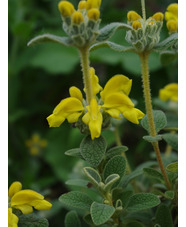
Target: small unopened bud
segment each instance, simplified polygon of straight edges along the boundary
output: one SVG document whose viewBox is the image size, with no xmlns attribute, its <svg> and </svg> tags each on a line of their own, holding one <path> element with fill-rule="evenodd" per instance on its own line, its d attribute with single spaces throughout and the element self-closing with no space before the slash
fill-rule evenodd
<svg viewBox="0 0 186 227">
<path fill-rule="evenodd" d="M 164 17 L 164 15 L 160 12 L 156 13 L 151 17 L 155 20 L 158 21 L 163 21 Z"/>
<path fill-rule="evenodd" d="M 86 6 L 87 2 L 85 1 L 80 1 L 78 5 L 78 9 L 81 10 L 86 9 Z"/>
<path fill-rule="evenodd" d="M 178 32 L 178 22 L 174 20 L 169 20 L 167 23 L 167 27 L 170 32 Z"/>
<path fill-rule="evenodd" d="M 82 13 L 78 11 L 77 10 L 74 14 L 73 12 L 72 18 L 72 22 L 75 24 L 79 24 L 83 22 L 84 20 Z"/>
<path fill-rule="evenodd" d="M 90 9 L 87 14 L 88 18 L 91 20 L 97 21 L 99 19 L 100 15 L 100 11 L 98 9 L 94 8 L 92 9 Z"/>
<path fill-rule="evenodd" d="M 152 20 L 151 19 L 148 23 L 148 25 L 154 25 L 156 23 Z"/>
<path fill-rule="evenodd" d="M 66 1 L 61 1 L 60 3 L 59 1 L 58 8 L 63 17 L 69 17 L 73 15 L 71 14 L 73 14 L 75 10 L 74 7 L 70 2 Z"/>
<path fill-rule="evenodd" d="M 80 100 L 81 102 L 83 99 L 83 97 L 81 92 L 77 87 L 73 86 L 71 88 L 70 86 L 69 92 L 71 97 L 74 97 Z"/>
<path fill-rule="evenodd" d="M 127 18 L 129 22 L 131 22 L 135 21 L 142 18 L 141 17 L 138 13 L 137 13 L 134 11 L 129 11 L 127 15 Z"/>
<path fill-rule="evenodd" d="M 86 9 L 89 10 L 93 8 L 95 8 L 99 9 L 101 4 L 101 0 L 87 0 Z"/>
<path fill-rule="evenodd" d="M 135 21 L 132 23 L 132 27 L 136 30 L 137 30 L 142 27 L 140 22 L 139 21 Z"/>
</svg>

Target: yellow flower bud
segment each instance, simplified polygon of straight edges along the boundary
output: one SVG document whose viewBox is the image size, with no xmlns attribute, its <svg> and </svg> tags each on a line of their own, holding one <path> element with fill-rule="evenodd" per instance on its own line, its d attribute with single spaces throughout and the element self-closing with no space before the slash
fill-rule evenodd
<svg viewBox="0 0 186 227">
<path fill-rule="evenodd" d="M 86 6 L 87 2 L 85 1 L 80 1 L 78 7 L 79 11 L 80 10 L 86 9 Z"/>
<path fill-rule="evenodd" d="M 97 21 L 99 19 L 100 15 L 100 11 L 98 9 L 94 8 L 92 9 L 90 9 L 87 14 L 87 15 L 90 20 L 94 20 Z"/>
<path fill-rule="evenodd" d="M 87 0 L 86 5 L 86 9 L 89 10 L 93 8 L 95 8 L 99 9 L 101 4 L 101 0 Z"/>
<path fill-rule="evenodd" d="M 178 32 L 178 22 L 174 20 L 169 20 L 167 23 L 167 27 L 170 32 Z"/>
<path fill-rule="evenodd" d="M 137 13 L 134 11 L 129 11 L 127 15 L 127 18 L 129 22 L 131 22 L 135 21 L 142 18 L 141 17 L 138 13 Z"/>
<path fill-rule="evenodd" d="M 70 86 L 69 92 L 71 97 L 74 97 L 80 100 L 81 102 L 83 99 L 83 97 L 81 92 L 77 87 L 73 86 L 71 88 Z"/>
<path fill-rule="evenodd" d="M 76 11 L 72 16 L 72 22 L 75 24 L 81 24 L 84 20 L 82 13 L 78 11 Z"/>
<path fill-rule="evenodd" d="M 158 21 L 163 21 L 164 15 L 160 12 L 158 12 L 156 13 L 151 17 L 155 20 Z"/>
<path fill-rule="evenodd" d="M 58 8 L 63 17 L 69 17 L 73 15 L 71 14 L 73 14 L 75 10 L 74 7 L 70 2 L 66 1 L 61 1 L 60 3 L 59 1 Z"/>
<path fill-rule="evenodd" d="M 140 22 L 138 21 L 134 21 L 132 25 L 132 27 L 136 30 L 142 27 Z"/>
</svg>

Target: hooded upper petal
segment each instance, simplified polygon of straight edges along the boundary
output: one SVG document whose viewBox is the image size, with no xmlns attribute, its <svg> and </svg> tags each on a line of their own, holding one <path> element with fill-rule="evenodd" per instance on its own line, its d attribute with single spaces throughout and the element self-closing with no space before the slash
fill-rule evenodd
<svg viewBox="0 0 186 227">
<path fill-rule="evenodd" d="M 105 100 L 106 96 L 110 95 L 112 93 L 120 92 L 126 94 L 127 96 L 130 92 L 132 84 L 132 80 L 127 77 L 123 75 L 116 75 L 112 77 L 106 84 L 103 91 L 100 93 L 102 100 Z"/>
<path fill-rule="evenodd" d="M 12 183 L 9 188 L 8 193 L 8 195 L 10 198 L 16 193 L 22 189 L 22 184 L 20 182 L 16 181 L 17 182 Z"/>
</svg>

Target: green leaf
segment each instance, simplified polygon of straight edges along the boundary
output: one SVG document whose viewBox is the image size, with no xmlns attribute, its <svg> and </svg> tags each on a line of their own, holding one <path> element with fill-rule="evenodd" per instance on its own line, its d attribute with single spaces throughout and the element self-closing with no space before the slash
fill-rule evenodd
<svg viewBox="0 0 186 227">
<path fill-rule="evenodd" d="M 27 45 L 29 46 L 34 45 L 39 43 L 52 42 L 58 43 L 66 46 L 68 46 L 73 42 L 67 37 L 62 37 L 50 34 L 42 34 L 44 35 L 40 35 L 36 37 L 29 41 Z"/>
<path fill-rule="evenodd" d="M 79 219 L 76 211 L 71 211 L 67 213 L 65 217 L 65 222 L 64 220 L 65 224 L 65 227 L 72 227 L 76 226 L 77 227 L 81 227 L 81 223 Z"/>
<path fill-rule="evenodd" d="M 86 167 L 83 169 L 86 175 L 93 184 L 98 187 L 98 186 L 101 181 L 101 177 L 98 172 L 94 169 L 90 167 Z"/>
<path fill-rule="evenodd" d="M 114 147 L 110 149 L 106 152 L 106 157 L 110 159 L 111 158 L 117 155 L 121 155 L 120 154 L 127 151 L 128 149 L 128 147 L 126 146 L 118 146 Z"/>
<path fill-rule="evenodd" d="M 78 209 L 89 210 L 92 203 L 93 202 L 91 198 L 84 193 L 77 191 L 73 191 L 62 195 L 59 197 L 59 201 L 61 202 L 68 207 L 76 208 Z"/>
<path fill-rule="evenodd" d="M 145 227 L 143 224 L 137 221 L 130 221 L 124 226 L 127 227 Z"/>
<path fill-rule="evenodd" d="M 132 27 L 124 23 L 121 23 L 115 22 L 110 24 L 109 24 L 104 27 L 103 28 L 99 30 L 99 34 L 96 40 L 97 41 L 104 41 L 109 39 L 116 31 L 116 30 L 121 29 L 125 29 L 129 30 L 133 28 Z"/>
<path fill-rule="evenodd" d="M 68 180 L 64 183 L 67 185 L 78 186 L 87 188 L 88 181 L 87 180 L 79 179 L 71 179 L 69 180 Z"/>
<path fill-rule="evenodd" d="M 158 135 L 154 137 L 150 136 L 143 136 L 143 139 L 147 141 L 148 142 L 153 143 L 151 142 L 156 142 L 162 140 L 162 136 L 160 135 Z"/>
<path fill-rule="evenodd" d="M 105 191 L 109 191 L 114 184 L 119 180 L 120 176 L 117 174 L 112 174 L 106 178 L 105 183 L 104 189 Z"/>
<path fill-rule="evenodd" d="M 178 135 L 177 134 L 169 133 L 165 133 L 167 134 L 163 134 L 162 137 L 173 149 L 178 150 Z"/>
<path fill-rule="evenodd" d="M 100 48 L 109 48 L 114 51 L 119 52 L 133 52 L 136 50 L 133 47 L 129 46 L 123 46 L 110 41 L 103 41 L 105 42 L 101 42 L 94 44 L 90 47 L 90 51 L 93 51 Z"/>
<path fill-rule="evenodd" d="M 81 156 L 80 148 L 75 148 L 73 149 L 67 150 L 65 153 L 65 155 L 71 156 L 79 158 L 82 158 L 83 160 L 82 154 Z"/>
<path fill-rule="evenodd" d="M 156 216 L 155 220 L 156 224 L 158 224 L 162 227 L 171 227 L 175 226 L 173 224 L 171 213 L 169 209 L 166 205 L 163 204 L 159 206 L 156 212 Z"/>
<path fill-rule="evenodd" d="M 100 136 L 99 138 L 95 138 L 93 141 L 90 136 L 86 136 L 82 141 L 80 145 L 81 153 L 81 154 L 83 157 L 87 162 L 95 167 L 99 165 L 103 158 L 106 150 L 107 145 L 105 140 L 104 137 Z"/>
<path fill-rule="evenodd" d="M 126 168 L 126 161 L 124 157 L 119 155 L 117 156 L 115 156 L 108 161 L 105 166 L 103 174 L 104 178 L 105 179 L 112 174 L 117 174 L 121 177 L 120 178 L 124 175 Z"/>
<path fill-rule="evenodd" d="M 144 168 L 143 170 L 146 175 L 151 178 L 158 179 L 156 180 L 164 181 L 164 179 L 161 173 L 154 169 L 150 168 Z"/>
<path fill-rule="evenodd" d="M 95 202 L 93 202 L 91 206 L 90 212 L 91 214 L 92 219 L 95 225 L 100 225 L 108 221 L 114 213 L 115 212 L 115 208 L 111 206 L 108 205 Z"/>
<path fill-rule="evenodd" d="M 130 197 L 127 207 L 127 209 L 129 212 L 133 212 L 142 210 L 149 209 L 156 206 L 160 204 L 160 201 L 158 197 L 153 194 L 149 193 L 139 193 L 137 194 L 136 194 Z"/>
<path fill-rule="evenodd" d="M 167 125 L 167 121 L 166 116 L 163 111 L 157 110 L 153 110 L 153 115 L 154 119 L 155 127 L 157 133 Z M 145 117 L 141 120 L 141 124 L 143 128 L 147 130 L 149 132 L 148 118 L 146 114 Z"/>
<path fill-rule="evenodd" d="M 91 226 L 95 224 L 93 222 L 90 214 L 88 214 L 84 216 L 83 219 L 87 224 Z"/>
<path fill-rule="evenodd" d="M 127 175 L 126 175 L 121 179 L 120 186 L 125 187 L 126 187 L 126 186 L 130 181 L 139 176 L 143 174 L 143 168 L 150 167 L 154 165 L 157 165 L 157 162 L 153 161 L 150 161 L 146 162 L 140 165 L 131 173 Z"/>
<path fill-rule="evenodd" d="M 178 162 L 176 162 L 169 164 L 166 168 L 166 170 L 170 172 L 177 173 L 178 171 Z"/>
<path fill-rule="evenodd" d="M 166 191 L 164 194 L 167 199 L 173 200 L 174 198 L 174 194 L 175 196 L 174 191 Z"/>
<path fill-rule="evenodd" d="M 160 50 L 166 50 L 171 47 L 177 42 L 178 42 L 178 33 L 174 33 L 167 38 L 158 44 L 156 45 L 154 49 L 159 51 Z"/>
<path fill-rule="evenodd" d="M 178 58 L 178 54 L 174 51 L 165 51 L 161 52 L 160 56 L 160 60 L 163 66 L 165 66 L 169 64 Z"/>
<path fill-rule="evenodd" d="M 19 227 L 48 227 L 49 225 L 48 220 L 44 218 L 41 218 L 37 216 L 34 214 L 26 214 L 28 215 L 23 215 L 19 216 Z"/>
</svg>

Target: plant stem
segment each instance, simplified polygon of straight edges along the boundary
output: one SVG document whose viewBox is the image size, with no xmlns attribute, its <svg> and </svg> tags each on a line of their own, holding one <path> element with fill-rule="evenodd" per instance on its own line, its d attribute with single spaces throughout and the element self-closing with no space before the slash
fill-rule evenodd
<svg viewBox="0 0 186 227">
<path fill-rule="evenodd" d="M 141 0 L 142 14 L 143 19 L 145 22 L 146 18 L 146 14 L 145 5 L 145 0 Z"/>
<path fill-rule="evenodd" d="M 118 127 L 116 125 L 114 132 L 116 142 L 117 146 L 122 146 L 122 144 L 119 133 Z M 126 170 L 129 175 L 131 173 L 131 169 L 129 164 L 128 161 L 127 157 L 125 153 L 126 152 L 122 152 L 121 154 L 126 160 Z"/>
<path fill-rule="evenodd" d="M 91 80 L 89 72 L 89 46 L 86 46 L 84 47 L 80 49 L 79 48 L 80 54 L 81 64 L 83 75 L 83 80 L 86 96 L 87 103 L 90 104 L 90 102 L 93 97 L 92 89 Z"/>
<path fill-rule="evenodd" d="M 140 54 L 139 55 L 141 60 L 142 72 L 143 89 L 144 93 L 145 103 L 148 121 L 149 129 L 149 135 L 155 137 L 156 135 L 155 124 L 154 122 L 152 106 L 151 97 L 150 87 L 149 74 L 148 60 L 149 54 L 148 52 L 144 52 Z M 168 189 L 172 188 L 171 187 L 168 177 L 163 164 L 160 151 L 158 142 L 153 142 L 152 145 L 156 154 L 157 160 Z"/>
</svg>

